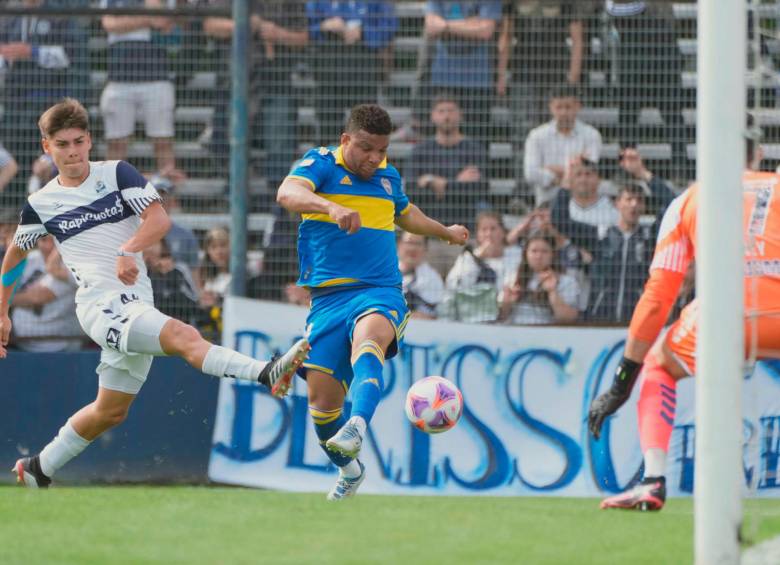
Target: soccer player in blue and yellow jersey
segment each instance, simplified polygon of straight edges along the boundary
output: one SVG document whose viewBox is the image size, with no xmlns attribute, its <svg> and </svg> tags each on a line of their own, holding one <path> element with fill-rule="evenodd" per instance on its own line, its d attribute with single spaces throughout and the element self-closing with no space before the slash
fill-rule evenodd
<svg viewBox="0 0 780 565">
<path fill-rule="evenodd" d="M 364 478 L 366 470 L 357 458 L 364 434 L 379 401 L 383 387 L 383 362 L 397 353 L 408 318 L 408 310 L 401 289 L 402 279 L 398 266 L 394 229 L 396 225 L 409 232 L 439 238 L 453 244 L 466 244 L 469 230 L 459 225 L 445 226 L 427 216 L 409 201 L 403 191 L 399 173 L 386 159 L 391 123 L 388 113 L 377 105 L 367 104 L 353 107 L 339 147 L 311 149 L 295 166 L 278 190 L 277 200 L 284 208 L 303 215 L 298 238 L 300 276 L 298 284 L 311 289 L 312 301 L 306 329 L 313 350 L 302 369 L 308 384 L 309 406 L 320 442 L 331 461 L 340 468 L 339 479 L 328 495 L 330 501 L 354 495 Z M 348 422 L 342 412 L 345 395 L 351 388 L 352 412 Z"/>
</svg>

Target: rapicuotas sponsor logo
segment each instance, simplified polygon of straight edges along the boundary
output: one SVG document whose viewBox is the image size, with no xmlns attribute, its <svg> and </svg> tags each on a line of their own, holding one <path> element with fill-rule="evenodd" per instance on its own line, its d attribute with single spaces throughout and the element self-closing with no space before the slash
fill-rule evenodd
<svg viewBox="0 0 780 565">
<path fill-rule="evenodd" d="M 124 214 L 124 207 L 121 200 L 121 197 L 117 196 L 114 206 L 105 208 L 99 212 L 86 212 L 75 218 L 67 220 L 63 220 L 58 223 L 59 228 L 64 234 L 71 230 L 78 230 L 85 224 L 89 222 L 103 221 L 116 216 L 120 216 Z"/>
</svg>

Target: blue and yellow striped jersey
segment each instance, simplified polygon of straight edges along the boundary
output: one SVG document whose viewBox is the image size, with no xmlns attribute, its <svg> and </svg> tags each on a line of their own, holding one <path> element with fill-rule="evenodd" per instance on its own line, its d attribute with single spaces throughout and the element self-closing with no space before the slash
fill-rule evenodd
<svg viewBox="0 0 780 565">
<path fill-rule="evenodd" d="M 347 168 L 342 156 L 341 147 L 333 148 L 322 147 L 308 151 L 293 167 L 288 177 L 306 181 L 319 196 L 359 212 L 362 226 L 359 231 L 351 235 L 339 229 L 338 225 L 326 214 L 312 213 L 303 214 L 298 236 L 299 272 L 298 285 L 315 288 L 362 286 L 400 286 L 402 280 L 398 265 L 394 228 L 395 218 L 408 212 L 410 203 L 402 188 L 401 178 L 397 170 L 385 160 L 370 180 L 363 180 Z"/>
</svg>

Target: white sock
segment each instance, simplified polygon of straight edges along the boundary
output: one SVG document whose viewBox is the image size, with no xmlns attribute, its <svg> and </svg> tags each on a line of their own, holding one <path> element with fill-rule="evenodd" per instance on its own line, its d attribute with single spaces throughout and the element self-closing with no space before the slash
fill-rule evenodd
<svg viewBox="0 0 780 565">
<path fill-rule="evenodd" d="M 224 347 L 216 345 L 212 345 L 208 351 L 204 359 L 201 370 L 205 373 L 217 377 L 234 378 L 243 380 L 256 381 L 260 373 L 267 363 L 258 361 L 245 355 Z"/>
<path fill-rule="evenodd" d="M 45 475 L 51 478 L 59 469 L 72 459 L 81 453 L 91 442 L 85 439 L 78 434 L 72 426 L 69 418 L 64 426 L 60 428 L 58 435 L 48 444 L 44 447 L 39 456 L 41 469 Z"/>
<path fill-rule="evenodd" d="M 665 476 L 666 466 L 666 459 L 667 455 L 665 451 L 659 448 L 650 448 L 644 454 L 644 465 L 645 463 L 644 474 L 645 477 L 658 477 Z"/>
<path fill-rule="evenodd" d="M 340 473 L 344 476 L 348 478 L 354 478 L 358 477 L 361 473 L 360 467 L 358 464 L 356 459 L 352 459 L 348 464 L 340 468 Z"/>
<path fill-rule="evenodd" d="M 347 423 L 356 425 L 361 436 L 364 437 L 366 432 L 367 424 L 364 418 L 360 416 L 354 416 L 349 419 Z"/>
</svg>

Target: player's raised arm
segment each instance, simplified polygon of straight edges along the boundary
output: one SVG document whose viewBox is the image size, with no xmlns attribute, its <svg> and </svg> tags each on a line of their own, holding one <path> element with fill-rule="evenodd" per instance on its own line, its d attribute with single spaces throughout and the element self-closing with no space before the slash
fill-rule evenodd
<svg viewBox="0 0 780 565">
<path fill-rule="evenodd" d="M 409 204 L 408 210 L 403 214 L 396 217 L 395 223 L 404 230 L 415 234 L 427 236 L 436 237 L 451 244 L 461 245 L 465 245 L 469 237 L 469 233 L 468 229 L 461 225 L 452 225 L 447 227 L 426 215 L 415 205 Z"/>
<path fill-rule="evenodd" d="M 10 337 L 11 329 L 11 321 L 8 314 L 11 303 L 16 286 L 21 277 L 25 267 L 28 251 L 22 249 L 14 243 L 11 243 L 5 254 L 0 272 L 0 359 L 5 358 L 7 353 L 6 348 Z"/>
<path fill-rule="evenodd" d="M 283 207 L 289 211 L 303 214 L 307 213 L 316 214 L 326 214 L 338 225 L 340 229 L 350 234 L 357 232 L 361 226 L 360 216 L 358 212 L 325 199 L 313 192 L 311 180 L 297 177 L 287 177 L 280 186 L 277 193 L 277 202 Z"/>
</svg>

